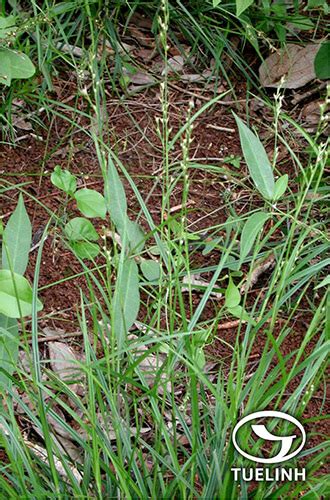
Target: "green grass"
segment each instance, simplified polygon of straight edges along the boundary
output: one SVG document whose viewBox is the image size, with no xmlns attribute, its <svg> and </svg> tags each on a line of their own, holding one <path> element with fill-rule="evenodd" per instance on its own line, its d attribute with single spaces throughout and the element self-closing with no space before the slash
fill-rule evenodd
<svg viewBox="0 0 330 500">
<path fill-rule="evenodd" d="M 196 112 L 192 106 L 187 110 L 187 121 L 173 134 L 167 78 L 160 89 L 162 111 L 158 127 L 162 158 L 160 175 L 153 175 L 153 189 L 161 189 L 160 223 L 156 223 L 146 194 L 137 188 L 136 179 L 119 159 L 108 124 L 105 77 L 117 94 L 124 95 L 117 80 L 126 61 L 115 51 L 116 72 L 111 75 L 104 58 L 94 58 L 101 35 L 106 31 L 115 47 L 120 17 L 142 6 L 140 2 L 117 3 L 101 29 L 97 23 L 103 2 L 64 2 L 58 7 L 46 2 L 31 2 L 32 14 L 36 20 L 31 42 L 43 80 L 35 94 L 32 84 L 15 85 L 4 92 L 2 111 L 7 120 L 6 143 L 14 140 L 14 130 L 10 125 L 10 102 L 21 94 L 32 109 L 43 106 L 50 120 L 68 120 L 69 134 L 82 133 L 93 143 L 105 187 L 109 184 L 109 162 L 113 164 L 133 193 L 140 210 L 135 220 L 148 224 L 143 250 L 129 243 L 130 236 L 115 217 L 106 216 L 105 226 L 120 233 L 123 245 L 105 240 L 101 264 L 79 260 L 86 287 L 79 291 L 75 326 L 82 334 L 71 342 L 84 356 L 76 362 L 78 382 L 83 381 L 82 394 L 50 369 L 46 351 L 42 356 L 36 296 L 60 283 L 54 282 L 38 288 L 43 256 L 43 240 L 39 248 L 34 273 L 32 319 L 24 320 L 19 345 L 29 359 L 28 365 L 17 365 L 8 390 L 1 392 L 0 421 L 0 451 L 5 451 L 0 466 L 0 492 L 10 498 L 220 498 L 320 498 L 326 495 L 327 484 L 322 469 L 328 449 L 325 436 L 319 445 L 307 444 L 300 456 L 288 465 L 306 464 L 307 481 L 299 483 L 235 483 L 230 468 L 252 465 L 237 454 L 231 442 L 232 427 L 245 415 L 266 409 L 280 410 L 295 416 L 303 425 L 312 424 L 305 411 L 315 393 L 325 385 L 326 362 L 329 345 L 326 329 L 328 298 L 327 286 L 315 289 L 324 278 L 329 265 L 327 225 L 327 188 L 324 181 L 327 165 L 327 152 L 319 131 L 311 136 L 282 111 L 279 97 L 267 105 L 274 111 L 274 122 L 268 126 L 274 131 L 275 146 L 282 143 L 289 153 L 295 173 L 284 196 L 275 203 L 262 199 L 248 176 L 233 167 L 220 186 L 220 202 L 225 204 L 227 220 L 195 231 L 189 224 L 189 189 L 197 168 L 205 173 L 222 173 L 221 167 L 193 161 L 190 156 L 192 124 L 226 94 L 217 95 Z M 234 5 L 220 7 L 220 13 L 213 17 L 210 2 L 164 4 L 162 12 L 152 1 L 142 5 L 153 17 L 154 31 L 160 33 L 158 50 L 168 59 L 167 38 L 175 35 L 178 23 L 194 40 L 193 50 L 204 63 L 206 53 L 215 56 L 217 69 L 236 96 L 226 69 L 222 68 L 221 51 L 226 49 L 250 86 L 258 81 L 240 52 L 232 54 L 229 34 L 236 33 L 245 41 L 244 24 L 234 16 Z M 229 275 L 239 289 L 260 260 L 274 254 L 275 264 L 269 278 L 250 301 L 248 289 L 242 294 L 240 303 L 249 316 L 239 322 L 234 343 L 229 345 L 219 326 L 233 318 L 224 299 L 216 300 L 212 294 L 213 288 L 226 292 Z M 128 334 L 121 335 L 123 309 L 127 319 L 133 298 L 129 294 L 123 302 L 115 300 L 120 280 L 125 284 L 125 262 L 141 263 L 141 258 L 150 258 L 150 247 L 156 247 L 161 270 L 160 278 L 153 283 L 140 274 L 140 315 Z M 83 111 L 76 105 L 57 102 L 49 93 L 58 70 L 69 67 L 77 77 L 78 88 L 84 89 L 78 73 L 87 70 L 91 84 Z M 239 267 L 242 226 L 257 209 L 268 213 L 272 222 L 257 238 L 252 250 Z M 230 347 L 230 358 L 217 359 L 215 376 L 204 369 L 207 346 L 216 342 Z M 197 264 L 194 258 L 203 249 L 203 232 L 221 238 L 215 248 L 217 263 Z M 59 205 L 55 213 L 47 211 L 65 248 L 69 247 L 62 230 L 71 209 Z M 33 199 L 23 183 L 14 185 L 4 174 L 0 187 L 0 195 L 6 200 L 16 189 L 47 210 L 37 198 Z M 209 277 L 207 284 L 199 289 L 197 306 L 195 287 L 188 284 L 183 292 L 183 279 L 195 274 Z M 295 318 L 304 314 L 308 323 L 302 344 L 295 347 Z M 59 50 L 59 44 L 86 45 L 86 55 L 80 60 Z M 176 186 L 182 187 L 182 207 L 174 220 L 168 217 Z M 244 189 L 248 202 L 240 213 L 226 188 L 237 193 Z M 290 140 L 298 135 L 305 150 L 296 152 Z M 49 147 L 40 165 L 40 183 L 45 173 Z M 316 423 L 325 417 L 325 400 L 315 418 Z M 182 157 L 173 159 L 173 147 L 180 143 Z M 88 119 L 92 127 L 80 126 L 80 118 Z M 274 172 L 279 177 L 282 166 L 274 164 Z M 49 23 L 41 20 L 46 13 L 51 16 Z M 211 303 L 214 313 L 204 315 Z M 62 282 L 74 279 L 77 275 L 62 278 Z M 250 355 L 258 351 L 257 361 Z M 129 111 L 123 98 L 122 108 Z"/>
</svg>

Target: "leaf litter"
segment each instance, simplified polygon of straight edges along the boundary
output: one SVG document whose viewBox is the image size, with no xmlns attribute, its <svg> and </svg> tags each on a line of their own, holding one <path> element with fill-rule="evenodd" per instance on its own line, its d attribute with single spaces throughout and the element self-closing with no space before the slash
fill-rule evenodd
<svg viewBox="0 0 330 500">
<path fill-rule="evenodd" d="M 303 47 L 295 44 L 289 44 L 281 51 L 277 51 L 270 55 L 261 65 L 259 69 L 259 73 L 261 85 L 265 87 L 280 87 L 290 89 L 296 89 L 302 87 L 316 78 L 314 67 L 314 60 L 320 46 L 319 44 L 310 43 Z"/>
</svg>

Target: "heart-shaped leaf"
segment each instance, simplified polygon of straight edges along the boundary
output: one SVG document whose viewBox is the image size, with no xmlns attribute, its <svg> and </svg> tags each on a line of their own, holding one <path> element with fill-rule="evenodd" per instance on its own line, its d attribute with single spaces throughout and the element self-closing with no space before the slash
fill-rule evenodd
<svg viewBox="0 0 330 500">
<path fill-rule="evenodd" d="M 32 289 L 28 281 L 22 276 L 16 273 L 12 273 L 8 270 L 0 270 L 0 313 L 1 313 L 10 318 L 18 318 L 28 316 L 32 314 L 32 304 L 33 296 Z M 37 299 L 37 309 L 38 311 L 42 310 L 43 306 L 39 299 Z"/>
<path fill-rule="evenodd" d="M 106 215 L 106 205 L 104 197 L 99 193 L 97 191 L 86 188 L 84 188 L 77 191 L 74 196 L 77 202 L 77 205 L 80 211 L 87 217 L 99 217 L 104 219 Z"/>
<path fill-rule="evenodd" d="M 35 74 L 35 68 L 28 56 L 20 52 L 17 52 L 7 48 L 0 48 L 0 83 L 10 86 L 12 79 L 25 79 L 29 78 Z"/>
</svg>

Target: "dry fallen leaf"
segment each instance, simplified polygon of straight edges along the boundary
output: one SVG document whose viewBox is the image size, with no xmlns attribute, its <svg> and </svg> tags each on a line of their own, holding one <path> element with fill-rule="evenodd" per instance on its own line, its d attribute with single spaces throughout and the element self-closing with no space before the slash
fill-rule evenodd
<svg viewBox="0 0 330 500">
<path fill-rule="evenodd" d="M 300 114 L 300 119 L 303 123 L 305 127 L 307 127 L 308 131 L 315 132 L 317 129 L 320 122 L 321 115 L 321 111 L 320 106 L 324 101 L 320 100 L 316 100 L 309 103 L 304 106 L 303 107 Z"/>
<path fill-rule="evenodd" d="M 176 55 L 173 57 L 169 58 L 167 62 L 167 66 L 165 66 L 162 72 L 163 77 L 165 75 L 173 72 L 178 73 L 182 72 L 184 67 L 185 62 L 184 58 L 180 55 Z"/>
<path fill-rule="evenodd" d="M 201 287 L 206 288 L 208 287 L 210 283 L 204 280 L 200 279 L 199 275 L 193 275 L 193 274 L 188 276 L 188 275 L 183 278 L 183 283 L 185 284 L 189 284 L 190 286 L 186 287 L 182 287 L 182 292 L 186 292 L 197 287 Z M 220 299 L 223 297 L 222 293 L 216 292 L 211 291 L 211 295 L 218 299 Z"/>
<path fill-rule="evenodd" d="M 149 387 L 151 387 L 155 384 L 156 378 L 160 379 L 157 383 L 157 391 L 163 395 L 165 387 L 167 392 L 171 392 L 172 387 L 172 383 L 167 380 L 167 374 L 161 370 L 166 358 L 166 354 L 157 352 L 156 354 L 151 353 L 146 356 L 143 356 L 148 350 L 150 346 L 146 345 L 141 345 L 134 347 L 134 343 L 130 351 L 130 352 L 135 361 L 138 361 L 138 367 L 141 371 Z M 138 337 L 131 333 L 128 338 L 133 341 L 138 341 Z"/>
<path fill-rule="evenodd" d="M 259 73 L 261 85 L 265 87 L 277 87 L 281 84 L 282 88 L 295 89 L 302 87 L 311 81 L 316 77 L 314 69 L 314 60 L 319 48 L 319 44 L 314 44 L 310 43 L 303 47 L 293 44 L 288 44 L 284 50 L 271 54 L 261 65 L 259 69 Z M 284 82 L 281 83 L 282 78 L 284 78 Z"/>
<path fill-rule="evenodd" d="M 137 85 L 147 85 L 155 83 L 155 79 L 150 75 L 146 73 L 141 71 L 137 71 L 136 73 L 132 73 L 127 70 L 124 67 L 123 71 L 123 75 L 128 78 L 130 83 Z"/>
<path fill-rule="evenodd" d="M 60 378 L 63 382 L 70 383 L 70 387 L 73 392 L 80 393 L 81 391 L 81 384 L 76 382 L 82 380 L 82 374 L 79 368 L 77 353 L 69 346 L 62 342 L 49 342 L 48 346 L 51 368 Z"/>
</svg>

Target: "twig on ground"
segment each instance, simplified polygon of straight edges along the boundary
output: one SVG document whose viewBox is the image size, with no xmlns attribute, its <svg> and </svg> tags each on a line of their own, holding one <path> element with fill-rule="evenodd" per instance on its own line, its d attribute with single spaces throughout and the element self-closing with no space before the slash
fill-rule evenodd
<svg viewBox="0 0 330 500">
<path fill-rule="evenodd" d="M 64 334 L 59 333 L 58 335 L 49 336 L 45 337 L 40 337 L 36 340 L 38 340 L 38 343 L 49 342 L 60 340 L 62 340 L 61 341 L 65 339 L 70 338 L 81 336 L 83 335 L 83 332 L 79 331 L 76 332 Z M 32 339 L 27 340 L 30 344 L 32 343 Z"/>
</svg>

